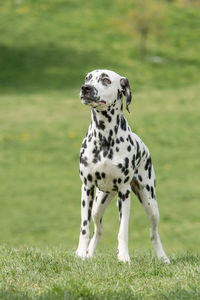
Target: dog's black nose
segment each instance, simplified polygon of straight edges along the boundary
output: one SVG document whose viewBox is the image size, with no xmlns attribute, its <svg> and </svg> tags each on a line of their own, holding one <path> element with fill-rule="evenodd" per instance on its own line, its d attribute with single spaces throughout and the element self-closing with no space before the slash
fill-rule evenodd
<svg viewBox="0 0 200 300">
<path fill-rule="evenodd" d="M 92 90 L 92 86 L 86 84 L 81 87 L 82 92 L 86 93 L 91 91 Z"/>
</svg>

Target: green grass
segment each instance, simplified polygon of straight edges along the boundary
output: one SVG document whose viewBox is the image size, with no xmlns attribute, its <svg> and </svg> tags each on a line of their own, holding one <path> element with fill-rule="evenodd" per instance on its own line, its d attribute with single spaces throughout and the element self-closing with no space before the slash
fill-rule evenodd
<svg viewBox="0 0 200 300">
<path fill-rule="evenodd" d="M 187 253 L 178 256 L 174 254 L 171 258 L 171 265 L 165 265 L 156 261 L 152 258 L 151 254 L 147 252 L 142 254 L 137 252 L 131 253 L 132 261 L 130 265 L 117 262 L 116 256 L 113 252 L 99 253 L 96 258 L 88 261 L 82 261 L 74 256 L 73 252 L 55 248 L 41 250 L 36 248 L 14 248 L 0 247 L 0 285 L 1 283 L 0 296 L 4 299 L 91 299 L 182 299 L 198 300 L 200 296 L 199 279 L 199 271 L 200 256 Z"/>
<path fill-rule="evenodd" d="M 199 40 L 200 11 L 194 7 L 177 5 L 168 1 L 167 12 L 163 20 L 163 35 L 156 39 L 153 34 L 149 37 L 147 61 L 141 61 L 138 51 L 138 37 L 130 38 L 130 33 L 119 29 L 120 21 L 128 12 L 129 6 L 124 5 L 124 1 L 85 1 L 83 6 L 81 0 L 17 1 L 0 1 L 0 189 L 0 299 L 175 299 L 199 299 L 199 251 L 200 169 L 199 152 L 200 138 L 199 115 L 200 110 L 199 95 L 200 38 Z M 130 106 L 131 114 L 124 113 L 132 128 L 144 141 L 151 151 L 157 178 L 157 196 L 161 215 L 160 232 L 164 248 L 171 259 L 171 265 L 166 266 L 152 259 L 152 248 L 149 237 L 149 225 L 140 203 L 133 196 L 129 230 L 129 248 L 132 261 L 130 266 L 118 263 L 116 257 L 118 225 L 118 211 L 115 200 L 111 203 L 106 212 L 104 220 L 104 232 L 94 259 L 83 262 L 73 256 L 78 243 L 80 221 L 80 192 L 81 184 L 78 171 L 80 145 L 90 122 L 90 113 L 88 108 L 80 104 L 79 92 L 85 73 L 94 68 L 105 68 L 112 69 L 129 78 L 134 97 Z M 156 55 L 163 57 L 163 63 L 155 64 L 151 58 Z"/>
</svg>

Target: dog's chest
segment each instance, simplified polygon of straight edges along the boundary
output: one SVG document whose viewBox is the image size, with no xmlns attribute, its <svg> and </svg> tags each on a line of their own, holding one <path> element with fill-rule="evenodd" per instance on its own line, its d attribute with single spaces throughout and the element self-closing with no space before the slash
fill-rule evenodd
<svg viewBox="0 0 200 300">
<path fill-rule="evenodd" d="M 127 151 L 127 144 L 125 141 L 120 143 L 117 142 L 116 139 L 108 143 L 105 140 L 102 144 L 97 140 L 87 137 L 83 142 L 81 150 L 80 161 L 80 175 L 82 180 L 86 185 L 90 184 L 95 185 L 102 191 L 113 191 L 117 190 L 123 184 L 129 181 L 133 176 L 132 158 L 134 149 L 133 146 L 131 152 Z"/>
</svg>

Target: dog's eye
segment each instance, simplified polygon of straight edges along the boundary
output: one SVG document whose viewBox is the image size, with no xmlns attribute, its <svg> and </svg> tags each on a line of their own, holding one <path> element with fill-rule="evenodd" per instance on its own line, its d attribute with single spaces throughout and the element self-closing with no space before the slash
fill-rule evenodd
<svg viewBox="0 0 200 300">
<path fill-rule="evenodd" d="M 110 84 L 111 84 L 111 83 L 110 79 L 106 78 L 103 78 L 102 80 L 103 84 L 107 84 L 105 85 Z"/>
</svg>

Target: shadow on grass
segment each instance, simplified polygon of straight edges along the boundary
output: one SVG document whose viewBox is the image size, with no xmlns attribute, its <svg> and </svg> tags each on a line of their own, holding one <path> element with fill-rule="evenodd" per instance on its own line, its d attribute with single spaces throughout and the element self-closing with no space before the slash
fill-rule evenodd
<svg viewBox="0 0 200 300">
<path fill-rule="evenodd" d="M 105 53 L 97 48 L 94 43 L 93 48 L 87 48 L 85 45 L 81 46 L 69 45 L 66 47 L 59 47 L 54 43 L 50 43 L 39 44 L 31 46 L 22 46 L 16 47 L 0 44 L 0 64 L 1 68 L 0 79 L 0 93 L 27 93 L 58 90 L 72 90 L 79 87 L 86 73 L 96 68 L 111 69 L 117 71 L 121 68 L 123 73 L 127 73 L 131 81 L 133 75 L 135 84 L 137 88 L 142 87 L 152 87 L 162 88 L 168 86 L 175 87 L 199 80 L 199 72 L 196 72 L 200 62 L 196 60 L 167 59 L 165 64 L 155 64 L 148 62 L 141 62 L 137 60 L 137 55 L 132 58 L 135 67 L 129 66 L 125 60 L 121 60 L 117 53 L 111 48 Z"/>
<path fill-rule="evenodd" d="M 85 74 L 96 66 L 96 68 L 105 68 L 106 65 L 111 67 L 110 59 L 103 56 L 97 51 L 95 49 L 89 50 L 84 50 L 80 48 L 76 49 L 72 48 L 60 48 L 53 44 L 43 44 L 43 45 L 24 47 L 9 47 L 4 45 L 0 45 L 0 63 L 1 67 L 0 80 L 1 83 L 0 88 L 0 92 L 9 92 L 16 91 L 20 92 L 48 90 L 71 89 L 77 86 L 79 86 L 82 81 Z"/>
</svg>

